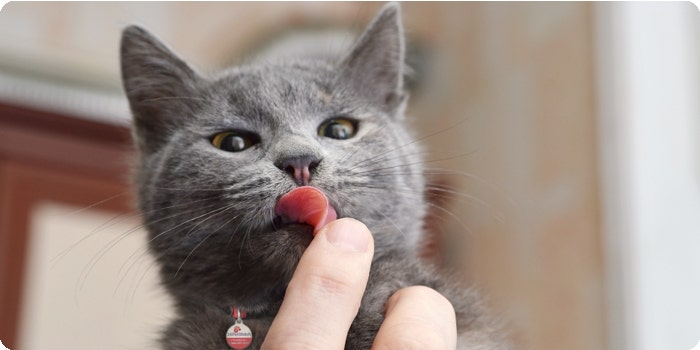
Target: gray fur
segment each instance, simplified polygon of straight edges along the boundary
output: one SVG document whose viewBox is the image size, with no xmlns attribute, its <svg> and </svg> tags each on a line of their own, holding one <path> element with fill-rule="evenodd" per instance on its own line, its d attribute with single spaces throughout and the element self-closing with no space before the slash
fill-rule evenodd
<svg viewBox="0 0 700 350">
<path fill-rule="evenodd" d="M 375 255 L 369 282 L 358 316 L 351 327 L 346 349 L 369 349 L 383 317 L 384 302 L 400 287 L 427 284 L 449 298 L 455 307 L 463 346 L 470 342 L 471 349 L 502 349 L 498 336 L 475 294 L 444 278 L 417 260 L 416 252 L 426 210 L 423 172 L 416 143 L 406 128 L 403 113 L 406 98 L 402 84 L 403 62 L 403 39 L 399 5 L 390 4 L 384 7 L 348 55 L 334 60 L 291 60 L 238 67 L 208 78 L 196 72 L 145 30 L 133 26 L 124 30 L 121 47 L 122 76 L 134 119 L 134 136 L 138 150 L 135 179 L 140 209 L 150 235 L 149 246 L 159 265 L 163 283 L 178 303 L 178 315 L 161 338 L 162 349 L 227 349 L 224 334 L 233 321 L 222 309 L 237 304 L 251 315 L 245 322 L 255 333 L 253 348 L 258 348 L 280 303 L 288 282 L 303 251 L 312 239 L 312 228 L 304 225 L 274 226 L 276 200 L 296 186 L 293 178 L 274 164 L 293 157 L 312 156 L 321 160 L 312 175 L 311 184 L 325 192 L 341 217 L 353 217 L 365 223 L 375 235 Z M 212 134 L 233 129 L 255 132 L 262 142 L 240 153 L 225 152 L 210 145 Z M 317 136 L 317 129 L 328 117 L 346 116 L 360 120 L 356 137 L 343 141 Z"/>
</svg>

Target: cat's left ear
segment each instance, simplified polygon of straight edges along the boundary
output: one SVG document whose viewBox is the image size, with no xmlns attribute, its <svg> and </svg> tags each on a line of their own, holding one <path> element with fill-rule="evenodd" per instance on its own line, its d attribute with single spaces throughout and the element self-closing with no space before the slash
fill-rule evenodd
<svg viewBox="0 0 700 350">
<path fill-rule="evenodd" d="M 174 130 L 180 127 L 193 104 L 197 102 L 197 92 L 200 79 L 197 73 L 162 43 L 147 31 L 137 26 L 130 26 L 123 31 L 120 50 L 121 54 L 121 69 L 124 89 L 129 101 L 133 116 L 135 133 L 140 148 L 147 153 L 153 152 L 163 145 L 167 141 Z"/>
<path fill-rule="evenodd" d="M 354 92 L 388 114 L 400 117 L 403 115 L 402 110 L 407 99 L 407 94 L 404 90 L 403 84 L 404 54 L 404 41 L 400 7 L 399 3 L 389 3 L 382 8 L 356 43 L 351 52 L 341 63 L 341 73 L 344 81 L 349 82 Z"/>
</svg>

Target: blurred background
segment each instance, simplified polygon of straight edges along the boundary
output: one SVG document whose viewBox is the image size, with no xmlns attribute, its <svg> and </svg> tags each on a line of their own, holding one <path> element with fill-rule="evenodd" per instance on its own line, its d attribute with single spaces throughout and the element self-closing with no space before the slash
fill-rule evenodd
<svg viewBox="0 0 700 350">
<path fill-rule="evenodd" d="M 700 339 L 700 69 L 700 13 L 692 3 L 433 3 L 411 2 L 402 4 L 409 52 L 406 59 L 415 71 L 408 80 L 411 93 L 410 121 L 429 151 L 426 156 L 432 186 L 444 189 L 429 193 L 434 209 L 429 218 L 431 241 L 426 254 L 483 289 L 491 305 L 511 326 L 513 338 L 521 349 L 691 349 Z M 289 43 L 326 40 L 324 45 L 351 43 L 380 7 L 381 3 L 167 3 L 67 3 L 9 2 L 0 13 L 0 340 L 10 349 L 152 349 L 158 331 L 172 314 L 170 300 L 160 290 L 129 191 L 129 110 L 120 85 L 118 50 L 121 28 L 134 23 L 149 29 L 201 72 L 212 72 Z"/>
</svg>

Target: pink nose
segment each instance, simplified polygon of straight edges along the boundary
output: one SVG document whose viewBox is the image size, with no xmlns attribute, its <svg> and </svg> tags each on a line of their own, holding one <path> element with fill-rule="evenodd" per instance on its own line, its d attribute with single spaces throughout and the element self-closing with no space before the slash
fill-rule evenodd
<svg viewBox="0 0 700 350">
<path fill-rule="evenodd" d="M 300 157 L 293 157 L 282 160 L 277 166 L 282 170 L 292 176 L 296 184 L 300 186 L 305 186 L 309 184 L 311 180 L 311 177 L 321 160 L 313 156 L 302 156 Z"/>
</svg>

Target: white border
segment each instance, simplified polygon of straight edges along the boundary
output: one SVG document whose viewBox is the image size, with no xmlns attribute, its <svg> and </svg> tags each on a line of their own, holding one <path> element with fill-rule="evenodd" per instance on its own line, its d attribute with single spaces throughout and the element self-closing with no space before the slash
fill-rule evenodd
<svg viewBox="0 0 700 350">
<path fill-rule="evenodd" d="M 647 2 L 595 3 L 598 80 L 599 124 L 604 242 L 607 252 L 608 316 L 609 348 L 642 350 L 671 349 L 690 349 L 700 338 L 700 141 L 700 71 L 697 66 L 700 61 L 700 15 L 692 3 Z"/>
</svg>

